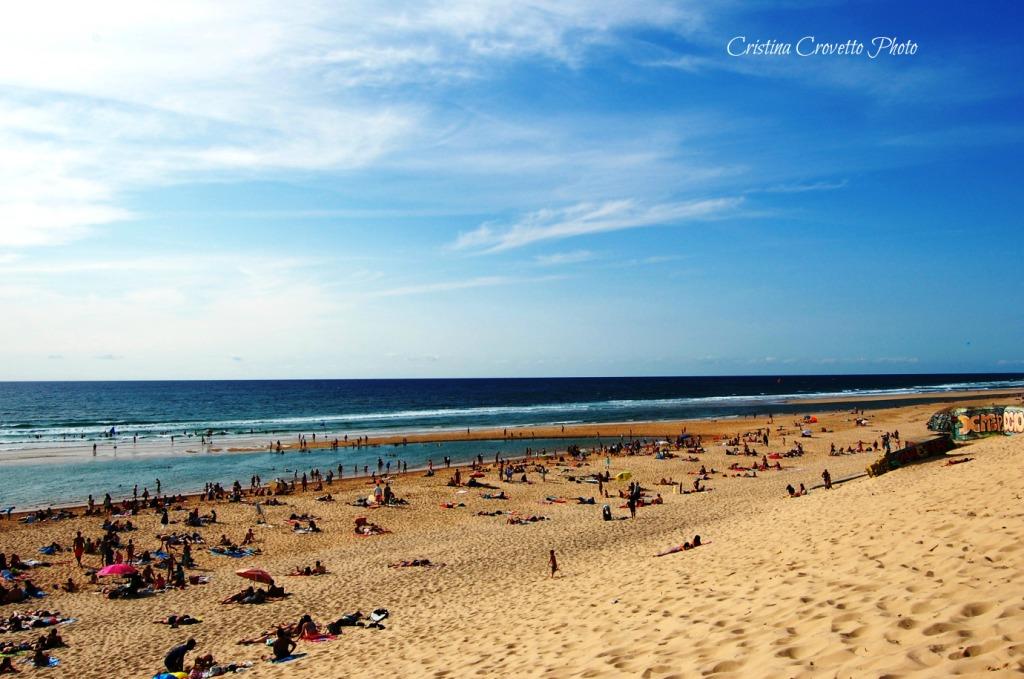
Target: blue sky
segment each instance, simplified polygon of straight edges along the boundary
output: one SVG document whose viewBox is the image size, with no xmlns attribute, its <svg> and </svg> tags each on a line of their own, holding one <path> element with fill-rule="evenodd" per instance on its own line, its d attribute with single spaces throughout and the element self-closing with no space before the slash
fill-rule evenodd
<svg viewBox="0 0 1024 679">
<path fill-rule="evenodd" d="M 651 2 L 170 3 L 36 4 L 5 10 L 0 45 L 0 379 L 72 379 L 741 374 L 1024 370 L 1024 314 L 1021 310 L 1022 58 L 1016 33 L 1023 12 L 1016 3 L 832 2 Z M 809 34 L 819 42 L 892 36 L 917 43 L 915 55 L 728 56 L 725 46 L 735 36 L 792 43 Z"/>
</svg>

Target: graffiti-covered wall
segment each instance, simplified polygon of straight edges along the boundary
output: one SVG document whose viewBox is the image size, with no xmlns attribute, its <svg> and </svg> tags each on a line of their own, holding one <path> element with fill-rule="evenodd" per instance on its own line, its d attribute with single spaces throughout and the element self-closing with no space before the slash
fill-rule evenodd
<svg viewBox="0 0 1024 679">
<path fill-rule="evenodd" d="M 929 422 L 930 429 L 947 433 L 957 440 L 969 440 L 991 435 L 1024 433 L 1024 408 L 1016 406 L 991 406 L 985 407 L 956 408 L 936 413 Z"/>
</svg>

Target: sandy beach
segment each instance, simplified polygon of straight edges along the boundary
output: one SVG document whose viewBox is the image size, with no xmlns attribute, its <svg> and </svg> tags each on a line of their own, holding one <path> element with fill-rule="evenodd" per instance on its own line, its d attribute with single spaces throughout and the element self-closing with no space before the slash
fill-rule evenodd
<svg viewBox="0 0 1024 679">
<path fill-rule="evenodd" d="M 874 478 L 855 478 L 828 491 L 817 487 L 826 467 L 834 480 L 858 476 L 879 456 L 874 451 L 829 457 L 829 445 L 857 447 L 897 428 L 904 441 L 924 439 L 926 419 L 937 406 L 923 404 L 872 412 L 870 427 L 855 427 L 850 412 L 821 414 L 813 438 L 800 438 L 794 418 L 775 418 L 770 446 L 752 445 L 759 453 L 784 452 L 800 441 L 806 455 L 779 460 L 783 470 L 758 472 L 756 478 L 724 473 L 731 463 L 747 464 L 759 458 L 728 456 L 717 436 L 767 426 L 763 419 L 684 424 L 706 438 L 698 462 L 641 455 L 612 457 L 611 475 L 626 471 L 665 503 L 638 509 L 637 519 L 601 521 L 601 504 L 609 503 L 616 518 L 630 515 L 618 497 L 580 506 L 574 498 L 597 496 L 597 487 L 568 478 L 605 470 L 603 457 L 581 467 L 549 461 L 546 479 L 530 469 L 528 483 L 503 483 L 490 468 L 480 480 L 506 491 L 510 500 L 485 500 L 481 489 L 447 486 L 453 471 L 399 476 L 391 486 L 409 505 L 368 510 L 348 504 L 373 489 L 368 479 L 337 481 L 328 489 L 338 501 L 318 503 L 313 492 L 281 497 L 286 506 L 264 508 L 269 525 L 259 527 L 250 504 L 199 503 L 201 514 L 216 508 L 219 522 L 199 530 L 210 548 L 223 534 L 237 544 L 252 527 L 263 554 L 234 560 L 196 547 L 197 568 L 187 574 L 208 576 L 210 582 L 134 600 L 109 600 L 88 583 L 68 551 L 44 558 L 36 550 L 54 541 L 68 549 L 76 530 L 98 539 L 102 517 L 85 517 L 34 524 L 0 521 L 0 552 L 53 562 L 28 574 L 49 593 L 43 600 L 0 607 L 1 614 L 41 607 L 78 620 L 58 627 L 68 647 L 54 649 L 63 677 L 151 677 L 161 671 L 163 654 L 192 635 L 199 643 L 189 659 L 211 652 L 218 663 L 252 662 L 247 677 L 324 677 L 369 673 L 397 676 L 661 677 L 710 676 L 890 676 L 1011 675 L 1023 670 L 1024 635 L 1020 540 L 1024 533 L 1024 513 L 1015 510 L 1024 489 L 1018 470 L 1024 438 L 993 438 L 957 450 L 973 461 L 948 467 L 941 458 Z M 334 641 L 298 643 L 299 658 L 282 666 L 264 662 L 268 647 L 236 643 L 308 614 L 321 625 L 353 611 L 366 612 L 388 608 L 384 629 L 346 627 Z M 248 567 L 267 569 L 292 596 L 261 605 L 223 605 L 218 602 L 246 585 L 233 571 Z M 136 551 L 158 548 L 159 515 L 148 509 L 133 517 Z M 705 484 L 712 492 L 685 495 L 656 482 L 669 477 L 689 488 L 700 465 L 717 470 Z M 285 522 L 291 513 L 316 515 L 321 534 L 297 535 Z M 363 515 L 391 532 L 367 538 L 353 534 L 353 520 Z M 152 621 L 184 612 L 204 622 L 175 630 Z M 287 572 L 320 559 L 330 572 L 319 577 L 286 577 Z M 661 424 L 629 425 L 635 436 L 661 437 L 678 431 Z M 548 517 L 536 523 L 509 525 L 506 515 L 480 516 L 496 510 Z M 700 549 L 654 557 L 696 534 L 706 543 Z M 388 568 L 392 562 L 424 558 L 442 567 Z M 34 640 L 39 632 L 0 633 L 0 642 Z M 170 512 L 170 530 L 188 531 L 183 510 Z M 812 490 L 806 497 L 789 498 L 785 487 L 802 483 Z M 77 594 L 52 591 L 70 577 L 83 587 Z M 548 552 L 554 548 L 561 571 L 548 578 Z M 86 567 L 97 568 L 99 556 L 85 556 Z M 546 497 L 568 498 L 566 503 L 545 504 Z M 607 484 L 613 494 L 627 482 Z"/>
</svg>

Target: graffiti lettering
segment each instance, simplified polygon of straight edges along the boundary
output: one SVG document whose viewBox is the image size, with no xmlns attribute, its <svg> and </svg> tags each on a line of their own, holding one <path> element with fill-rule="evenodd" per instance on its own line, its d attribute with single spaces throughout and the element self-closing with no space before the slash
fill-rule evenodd
<svg viewBox="0 0 1024 679">
<path fill-rule="evenodd" d="M 1008 406 L 1004 407 L 970 408 L 955 409 L 952 414 L 955 418 L 952 434 L 959 439 L 995 434 L 1007 434 L 1024 433 L 1024 408 Z"/>
</svg>

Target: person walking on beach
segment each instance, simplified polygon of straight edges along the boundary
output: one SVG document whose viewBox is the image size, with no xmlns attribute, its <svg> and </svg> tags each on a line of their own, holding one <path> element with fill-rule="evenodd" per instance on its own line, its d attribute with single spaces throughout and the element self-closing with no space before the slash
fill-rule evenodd
<svg viewBox="0 0 1024 679">
<path fill-rule="evenodd" d="M 558 565 L 554 549 L 551 549 L 549 555 L 550 577 L 554 578 L 556 573 L 558 570 Z"/>
<path fill-rule="evenodd" d="M 822 474 L 822 477 L 825 489 L 832 489 L 832 484 L 831 475 L 827 469 L 825 469 Z"/>
<path fill-rule="evenodd" d="M 85 545 L 84 539 L 80 531 L 78 531 L 73 541 L 73 551 L 78 566 L 82 567 L 82 557 L 84 553 Z"/>
</svg>

